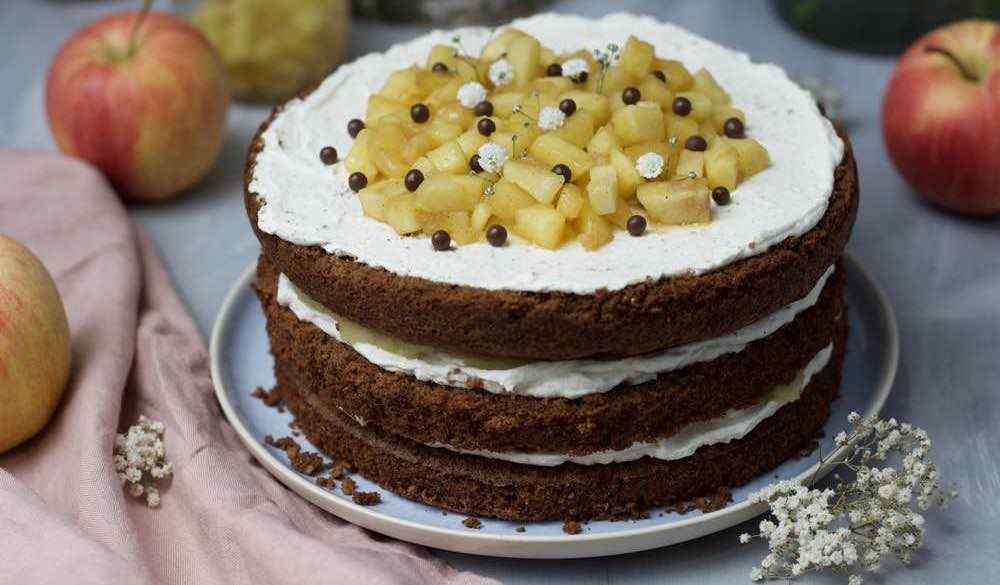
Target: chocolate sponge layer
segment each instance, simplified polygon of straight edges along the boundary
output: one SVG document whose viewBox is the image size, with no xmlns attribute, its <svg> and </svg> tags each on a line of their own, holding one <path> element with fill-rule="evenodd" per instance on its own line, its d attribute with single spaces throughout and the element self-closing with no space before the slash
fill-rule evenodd
<svg viewBox="0 0 1000 585">
<path fill-rule="evenodd" d="M 268 258 L 307 294 L 341 315 L 410 342 L 448 349 L 494 355 L 538 359 L 568 359 L 599 355 L 636 355 L 725 334 L 755 321 L 806 294 L 826 269 L 839 258 L 851 232 L 858 204 L 858 184 L 854 158 L 846 134 L 839 132 L 845 143 L 845 156 L 834 172 L 835 181 L 827 212 L 815 227 L 800 237 L 791 237 L 763 253 L 698 276 L 677 276 L 631 285 L 617 291 L 601 290 L 589 295 L 488 290 L 403 276 L 344 257 L 329 254 L 317 246 L 299 246 L 258 230 L 257 215 L 262 203 L 250 187 L 263 132 L 283 107 L 279 105 L 260 128 L 250 148 L 244 173 L 245 203 L 250 222 Z"/>
<path fill-rule="evenodd" d="M 654 380 L 636 385 L 623 384 L 607 392 L 574 399 L 556 398 L 543 399 L 490 392 L 476 388 L 458 388 L 417 380 L 413 376 L 385 371 L 310 323 L 304 322 L 275 301 L 277 270 L 265 255 L 261 257 L 255 287 L 266 315 L 271 348 L 280 369 L 295 380 L 298 392 L 326 416 L 342 411 L 361 417 L 390 433 L 421 443 L 444 443 L 466 450 L 519 451 L 555 451 L 578 454 L 625 447 L 637 441 L 644 442 L 670 436 L 689 424 L 720 417 L 730 410 L 749 408 L 777 385 L 791 382 L 799 371 L 836 336 L 842 311 L 843 269 L 833 272 L 817 302 L 771 336 L 752 342 L 742 351 L 660 375 Z"/>
<path fill-rule="evenodd" d="M 347 461 L 363 475 L 389 490 L 418 501 L 463 513 L 521 521 L 554 519 L 631 518 L 643 515 L 649 507 L 674 504 L 743 484 L 808 448 L 827 420 L 830 405 L 839 389 L 847 324 L 841 318 L 835 337 L 834 353 L 828 365 L 812 379 L 800 399 L 781 408 L 741 439 L 703 447 L 687 458 L 671 461 L 644 458 L 630 462 L 587 466 L 568 463 L 552 467 L 530 466 L 457 453 L 441 448 L 431 448 L 390 433 L 371 423 L 362 426 L 342 412 L 324 413 L 310 401 L 310 393 L 286 364 L 277 363 L 278 388 L 307 438 L 336 461 Z"/>
</svg>

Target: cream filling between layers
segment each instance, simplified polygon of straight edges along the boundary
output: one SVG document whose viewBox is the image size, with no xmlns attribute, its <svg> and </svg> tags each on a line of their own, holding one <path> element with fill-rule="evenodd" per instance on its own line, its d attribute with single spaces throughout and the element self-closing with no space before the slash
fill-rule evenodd
<svg viewBox="0 0 1000 585">
<path fill-rule="evenodd" d="M 606 450 L 578 456 L 557 453 L 535 452 L 500 452 L 458 449 L 442 443 L 429 443 L 430 447 L 447 449 L 455 452 L 534 466 L 555 466 L 565 463 L 574 463 L 582 465 L 606 464 L 632 461 L 646 456 L 666 461 L 681 459 L 692 455 L 700 447 L 737 440 L 747 435 L 759 424 L 779 410 L 783 406 L 797 400 L 814 375 L 820 372 L 829 362 L 833 348 L 832 342 L 812 358 L 791 384 L 775 388 L 764 401 L 748 409 L 730 411 L 725 415 L 716 419 L 691 424 L 675 434 L 654 442 L 637 442 L 623 450 Z"/>
<path fill-rule="evenodd" d="M 339 341 L 348 345 L 370 362 L 388 371 L 406 374 L 421 380 L 455 387 L 478 387 L 495 394 L 513 394 L 536 398 L 577 398 L 590 394 L 606 392 L 624 382 L 636 384 L 652 380 L 660 373 L 680 369 L 695 363 L 711 361 L 723 355 L 742 351 L 751 342 L 765 338 L 793 320 L 800 313 L 815 304 L 834 269 L 831 265 L 806 296 L 753 323 L 727 335 L 639 356 L 613 360 L 593 360 L 529 361 L 462 354 L 409 343 L 378 333 L 336 315 L 301 291 L 283 274 L 278 277 L 277 302 L 290 310 L 302 321 L 312 324 Z"/>
<path fill-rule="evenodd" d="M 729 50 L 673 25 L 623 13 L 595 20 L 566 15 L 544 14 L 510 23 L 558 52 L 602 48 L 611 43 L 622 44 L 630 34 L 654 44 L 660 57 L 680 60 L 692 71 L 705 66 L 731 95 L 733 106 L 746 112 L 747 132 L 770 152 L 771 166 L 737 186 L 730 205 L 714 208 L 711 224 L 652 229 L 639 239 L 621 233 L 597 252 L 585 251 L 577 241 L 552 252 L 518 241 L 497 249 L 483 242 L 460 246 L 446 254 L 434 251 L 426 236 L 399 237 L 390 226 L 363 216 L 358 196 L 350 191 L 343 163 L 325 167 L 317 153 L 325 146 L 334 146 L 345 158 L 353 143 L 345 130 L 348 119 L 363 116 L 369 95 L 378 90 L 393 70 L 423 62 L 434 44 L 448 44 L 458 34 L 466 50 L 476 54 L 491 34 L 490 28 L 470 28 L 435 32 L 342 66 L 306 98 L 289 101 L 262 135 L 263 149 L 257 154 L 249 188 L 260 196 L 259 229 L 295 244 L 321 246 L 325 251 L 400 275 L 493 290 L 556 291 L 588 295 L 599 289 L 618 290 L 634 283 L 681 274 L 700 274 L 765 251 L 789 237 L 810 231 L 825 213 L 834 183 L 834 170 L 843 155 L 843 144 L 829 121 L 820 114 L 814 99 L 774 64 L 753 64 L 746 54 Z"/>
</svg>

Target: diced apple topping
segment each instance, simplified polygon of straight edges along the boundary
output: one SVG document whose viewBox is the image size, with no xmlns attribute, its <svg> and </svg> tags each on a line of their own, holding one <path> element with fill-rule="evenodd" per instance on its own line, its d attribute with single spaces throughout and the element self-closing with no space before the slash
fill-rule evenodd
<svg viewBox="0 0 1000 585">
<path fill-rule="evenodd" d="M 649 230 L 711 222 L 713 205 L 725 205 L 740 182 L 770 166 L 769 152 L 746 132 L 748 121 L 709 70 L 690 71 L 681 62 L 660 57 L 652 44 L 631 35 L 620 48 L 559 55 L 522 31 L 509 28 L 494 35 L 478 56 L 465 54 L 459 43 L 433 46 L 424 65 L 404 68 L 391 74 L 380 90 L 369 97 L 363 119 L 351 119 L 347 129 L 356 141 L 343 163 L 366 216 L 388 224 L 400 234 L 425 234 L 437 240 L 436 250 L 483 241 L 495 246 L 505 246 L 508 231 L 535 245 L 552 250 L 574 240 L 588 250 L 596 250 L 623 232 L 637 237 Z M 336 164 L 336 155 L 319 157 L 323 164 Z"/>
</svg>

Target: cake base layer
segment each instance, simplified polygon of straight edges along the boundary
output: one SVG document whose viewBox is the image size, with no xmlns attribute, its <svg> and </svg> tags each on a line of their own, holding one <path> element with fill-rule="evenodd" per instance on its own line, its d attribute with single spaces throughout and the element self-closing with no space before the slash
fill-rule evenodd
<svg viewBox="0 0 1000 585">
<path fill-rule="evenodd" d="M 674 277 L 634 284 L 618 290 L 600 290 L 588 295 L 491 290 L 456 285 L 397 274 L 324 251 L 321 247 L 296 245 L 260 230 L 256 219 L 262 203 L 249 187 L 266 122 L 262 125 L 250 148 L 244 178 L 246 210 L 253 228 L 271 262 L 309 296 L 340 315 L 407 341 L 450 350 L 533 359 L 569 359 L 606 355 L 636 355 L 719 336 L 756 321 L 808 293 L 826 269 L 840 257 L 852 229 L 858 205 L 858 186 L 855 162 L 846 133 L 838 130 L 846 146 L 843 160 L 835 170 L 834 186 L 826 213 L 817 225 L 800 237 L 792 237 L 762 253 L 705 274 Z"/>
<path fill-rule="evenodd" d="M 643 516 L 650 507 L 675 504 L 718 492 L 721 488 L 739 486 L 808 448 L 827 421 L 831 402 L 839 391 L 846 336 L 846 322 L 841 318 L 830 363 L 811 380 L 799 400 L 786 405 L 739 440 L 700 447 L 691 457 L 670 461 L 645 458 L 630 462 L 587 466 L 568 463 L 552 467 L 522 465 L 430 447 L 385 432 L 372 424 L 362 425 L 342 412 L 325 412 L 315 404 L 288 364 L 276 364 L 277 388 L 305 435 L 321 450 L 336 461 L 347 461 L 364 476 L 396 493 L 415 500 L 462 513 L 516 520 L 633 518 Z"/>
<path fill-rule="evenodd" d="M 654 380 L 636 385 L 623 384 L 613 390 L 576 399 L 556 398 L 540 399 L 507 394 L 495 394 L 479 389 L 444 386 L 380 368 L 310 323 L 302 322 L 291 311 L 275 302 L 276 269 L 266 257 L 260 259 L 255 289 L 265 311 L 272 351 L 277 362 L 299 383 L 299 391 L 324 413 L 342 411 L 370 422 L 392 434 L 421 443 L 441 443 L 467 450 L 510 451 L 553 451 L 575 454 L 617 449 L 670 436 L 691 423 L 717 418 L 732 410 L 748 409 L 778 385 L 791 383 L 799 371 L 835 337 L 842 308 L 843 269 L 835 270 L 815 305 L 770 336 L 750 343 L 743 351 L 660 375 Z"/>
</svg>

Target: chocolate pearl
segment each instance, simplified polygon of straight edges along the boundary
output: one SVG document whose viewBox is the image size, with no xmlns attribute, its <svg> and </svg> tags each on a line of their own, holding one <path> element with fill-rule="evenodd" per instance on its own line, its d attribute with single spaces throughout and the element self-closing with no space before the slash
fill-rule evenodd
<svg viewBox="0 0 1000 585">
<path fill-rule="evenodd" d="M 692 151 L 705 151 L 707 148 L 707 142 L 702 136 L 694 135 L 688 138 L 685 143 L 685 149 Z"/>
<path fill-rule="evenodd" d="M 448 68 L 445 63 L 441 62 L 435 62 L 432 66 L 432 72 L 447 72 Z"/>
<path fill-rule="evenodd" d="M 335 164 L 338 160 L 338 155 L 337 151 L 334 147 L 330 146 L 324 146 L 320 151 L 319 156 L 322 163 L 326 165 L 330 165 Z"/>
<path fill-rule="evenodd" d="M 690 100 L 685 97 L 681 96 L 674 99 L 672 103 L 672 111 L 679 116 L 686 116 L 690 114 L 692 107 Z"/>
<path fill-rule="evenodd" d="M 715 202 L 719 205 L 725 206 L 729 204 L 731 200 L 731 196 L 730 192 L 726 187 L 722 186 L 717 186 L 712 191 L 712 197 Z"/>
<path fill-rule="evenodd" d="M 733 117 L 726 120 L 724 124 L 723 131 L 726 136 L 732 138 L 743 138 L 745 135 L 745 128 L 743 123 L 739 118 Z"/>
<path fill-rule="evenodd" d="M 571 170 L 567 165 L 562 163 L 558 163 L 551 168 L 552 172 L 563 176 L 565 182 L 567 183 L 571 182 L 572 178 Z"/>
<path fill-rule="evenodd" d="M 410 116 L 413 121 L 419 123 L 424 123 L 430 118 L 430 110 L 425 104 L 417 103 L 410 107 Z"/>
<path fill-rule="evenodd" d="M 653 77 L 654 76 L 661 81 L 661 82 L 666 83 L 667 79 L 665 74 L 661 71 L 660 70 L 656 70 L 652 72 Z"/>
<path fill-rule="evenodd" d="M 368 183 L 368 180 L 365 174 L 360 172 L 354 172 L 349 175 L 348 182 L 350 189 L 355 192 L 358 192 L 366 187 Z"/>
<path fill-rule="evenodd" d="M 479 162 L 480 157 L 477 153 L 470 158 L 469 164 L 471 169 L 477 173 L 484 171 Z"/>
<path fill-rule="evenodd" d="M 496 125 L 491 119 L 487 118 L 481 118 L 477 123 L 477 129 L 480 134 L 484 136 L 489 136 L 496 131 Z"/>
<path fill-rule="evenodd" d="M 445 251 L 449 249 L 451 244 L 451 239 L 449 233 L 444 230 L 439 230 L 434 232 L 431 238 L 433 248 L 438 251 Z"/>
<path fill-rule="evenodd" d="M 504 226 L 497 224 L 493 224 L 488 229 L 486 233 L 486 237 L 491 246 L 498 247 L 503 246 L 507 239 L 508 233 Z"/>
<path fill-rule="evenodd" d="M 424 180 L 424 174 L 418 169 L 410 169 L 404 177 L 404 186 L 411 192 L 416 190 Z"/>
<path fill-rule="evenodd" d="M 546 75 L 550 77 L 558 77 L 562 75 L 562 66 L 558 63 L 553 63 L 548 65 L 546 69 Z"/>
<path fill-rule="evenodd" d="M 480 117 L 485 116 L 491 116 L 494 110 L 493 105 L 489 100 L 485 100 L 476 104 L 474 111 L 475 115 Z"/>
<path fill-rule="evenodd" d="M 641 96 L 640 92 L 637 88 L 633 87 L 628 87 L 623 90 L 622 95 L 622 101 L 627 105 L 631 105 L 636 103 L 640 101 Z"/>
<path fill-rule="evenodd" d="M 356 118 L 350 120 L 347 126 L 347 130 L 349 134 L 352 138 L 356 138 L 359 133 L 365 128 L 365 123 L 361 120 Z"/>
<path fill-rule="evenodd" d="M 636 214 L 629 217 L 627 221 L 626 228 L 630 235 L 635 236 L 640 236 L 645 232 L 647 225 L 646 219 L 641 215 Z"/>
<path fill-rule="evenodd" d="M 559 104 L 559 110 L 563 112 L 566 116 L 570 116 L 575 112 L 577 108 L 577 103 L 572 99 L 568 98 L 562 100 Z"/>
<path fill-rule="evenodd" d="M 575 79 L 574 77 L 574 81 L 579 83 L 583 83 L 588 79 L 589 75 L 590 74 L 586 71 L 582 71 Z"/>
</svg>

